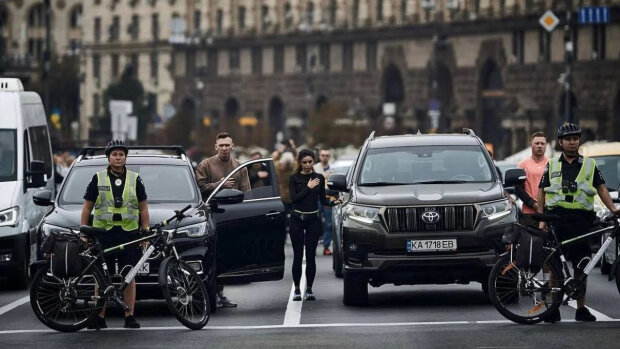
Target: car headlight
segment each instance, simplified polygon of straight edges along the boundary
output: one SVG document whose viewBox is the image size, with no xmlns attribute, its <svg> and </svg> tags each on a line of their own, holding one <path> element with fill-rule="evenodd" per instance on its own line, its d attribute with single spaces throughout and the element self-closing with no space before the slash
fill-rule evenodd
<svg viewBox="0 0 620 349">
<path fill-rule="evenodd" d="M 0 227 L 3 226 L 9 226 L 13 227 L 17 226 L 18 219 L 19 213 L 19 209 L 18 207 L 14 207 L 3 211 L 0 211 Z"/>
<path fill-rule="evenodd" d="M 365 224 L 371 224 L 376 222 L 380 222 L 379 213 L 379 208 L 375 207 L 361 206 L 353 205 L 349 205 L 345 211 L 345 216 L 357 222 Z"/>
<path fill-rule="evenodd" d="M 69 228 L 62 227 L 44 223 L 41 226 L 42 238 L 46 238 L 50 236 L 50 234 L 67 233 L 76 233 L 76 232 Z"/>
<path fill-rule="evenodd" d="M 195 224 L 187 226 L 182 227 L 177 230 L 177 235 L 185 235 L 188 237 L 194 238 L 201 237 L 205 236 L 206 232 L 206 222 L 202 222 L 202 223 Z"/>
<path fill-rule="evenodd" d="M 496 220 L 508 216 L 512 211 L 513 207 L 509 200 L 506 199 L 501 201 L 480 205 L 481 211 L 481 219 Z"/>
</svg>

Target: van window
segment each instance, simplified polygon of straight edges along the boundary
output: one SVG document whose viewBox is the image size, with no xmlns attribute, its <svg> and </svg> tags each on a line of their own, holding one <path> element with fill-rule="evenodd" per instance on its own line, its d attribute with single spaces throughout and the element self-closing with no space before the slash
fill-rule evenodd
<svg viewBox="0 0 620 349">
<path fill-rule="evenodd" d="M 15 181 L 17 172 L 17 163 L 16 159 L 17 155 L 16 142 L 16 131 L 12 129 L 0 129 L 0 182 Z"/>
<path fill-rule="evenodd" d="M 48 133 L 46 126 L 38 126 L 29 128 L 30 139 L 32 158 L 32 160 L 36 160 L 43 161 L 45 165 L 45 171 L 48 179 L 51 178 L 52 172 L 52 159 L 50 151 L 50 145 Z"/>
</svg>

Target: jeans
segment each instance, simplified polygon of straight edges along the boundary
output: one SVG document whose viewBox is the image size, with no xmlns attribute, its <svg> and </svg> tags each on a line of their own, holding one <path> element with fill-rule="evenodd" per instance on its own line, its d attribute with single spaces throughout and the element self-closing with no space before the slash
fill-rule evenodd
<svg viewBox="0 0 620 349">
<path fill-rule="evenodd" d="M 324 248 L 329 248 L 332 240 L 332 207 L 328 206 L 322 206 L 323 228 L 324 233 L 323 234 L 323 244 Z"/>
</svg>

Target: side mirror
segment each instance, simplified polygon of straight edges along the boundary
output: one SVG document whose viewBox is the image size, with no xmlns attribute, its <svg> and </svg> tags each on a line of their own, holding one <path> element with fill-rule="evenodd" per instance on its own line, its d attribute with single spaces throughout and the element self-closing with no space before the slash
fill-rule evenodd
<svg viewBox="0 0 620 349">
<path fill-rule="evenodd" d="M 52 191 L 48 190 L 43 190 L 38 192 L 33 195 L 33 202 L 38 206 L 50 206 L 54 204 L 54 202 L 52 196 Z"/>
<path fill-rule="evenodd" d="M 30 164 L 30 171 L 26 171 L 26 188 L 37 188 L 42 187 L 46 185 L 45 172 L 45 165 L 43 161 L 33 160 Z"/>
<path fill-rule="evenodd" d="M 346 175 L 342 174 L 332 174 L 328 176 L 327 184 L 329 189 L 336 191 L 343 192 L 347 192 L 348 190 L 346 184 Z"/>
<path fill-rule="evenodd" d="M 514 168 L 516 169 L 510 169 L 506 171 L 505 176 L 505 186 L 508 187 L 512 187 L 516 185 L 520 185 L 524 183 L 526 180 L 526 174 L 524 170 L 525 169 L 518 168 Z"/>
<path fill-rule="evenodd" d="M 213 197 L 212 202 L 219 205 L 226 205 L 237 204 L 243 202 L 244 198 L 244 192 L 234 189 L 224 189 L 219 192 Z"/>
</svg>

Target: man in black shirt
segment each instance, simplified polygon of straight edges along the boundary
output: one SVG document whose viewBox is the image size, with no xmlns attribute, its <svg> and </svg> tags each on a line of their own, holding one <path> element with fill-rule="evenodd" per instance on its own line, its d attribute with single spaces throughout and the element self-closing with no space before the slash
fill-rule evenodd
<svg viewBox="0 0 620 349">
<path fill-rule="evenodd" d="M 95 174 L 88 186 L 84 198 L 84 204 L 81 216 L 81 225 L 89 225 L 91 212 L 94 210 L 93 226 L 107 229 L 106 233 L 98 236 L 99 241 L 104 249 L 135 240 L 139 237 L 139 223 L 144 231 L 149 229 L 149 217 L 146 191 L 142 180 L 137 173 L 127 170 L 125 166 L 128 149 L 123 141 L 110 141 L 105 152 L 109 162 L 108 168 Z M 120 273 L 136 264 L 139 258 L 138 247 L 127 247 L 115 255 L 105 255 L 106 266 L 114 273 Z M 131 310 L 125 313 L 125 328 L 140 328 L 140 324 L 133 317 L 136 292 L 135 280 L 129 284 L 124 293 L 124 302 Z M 105 309 L 87 326 L 91 329 L 107 328 L 105 320 Z"/>
<path fill-rule="evenodd" d="M 603 202 L 612 213 L 618 214 L 605 185 L 605 182 L 594 160 L 579 155 L 578 151 L 580 144 L 581 129 L 575 124 L 566 123 L 558 129 L 558 140 L 562 150 L 562 155 L 555 159 L 550 159 L 539 186 L 538 201 L 538 212 L 542 213 L 543 209 L 547 209 L 549 213 L 562 216 L 563 220 L 551 222 L 560 241 L 586 234 L 590 229 L 595 218 L 595 213 L 593 209 L 594 196 L 598 194 Z M 575 278 L 583 274 L 582 268 L 586 265 L 581 260 L 591 257 L 590 249 L 585 238 L 568 245 L 567 251 L 568 255 L 573 265 Z M 595 321 L 596 319 L 585 306 L 585 296 L 577 300 L 577 311 L 575 317 L 576 321 Z M 544 322 L 553 322 L 560 321 L 560 314 L 558 309 L 555 313 L 546 318 Z M 542 221 L 539 227 L 546 230 L 546 224 Z"/>
</svg>

